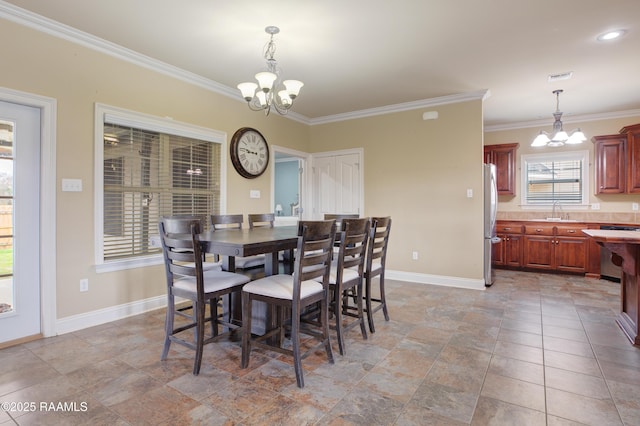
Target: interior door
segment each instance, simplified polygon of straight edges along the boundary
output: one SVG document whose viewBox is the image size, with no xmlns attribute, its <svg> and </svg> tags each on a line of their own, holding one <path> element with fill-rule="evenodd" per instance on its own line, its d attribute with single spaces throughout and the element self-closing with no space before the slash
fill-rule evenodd
<svg viewBox="0 0 640 426">
<path fill-rule="evenodd" d="M 35 335 L 41 333 L 40 303 L 40 235 L 39 222 L 40 210 L 39 206 L 40 186 L 40 109 L 8 102 L 0 102 L 0 343 Z"/>
<path fill-rule="evenodd" d="M 348 152 L 343 154 L 337 153 L 326 155 L 313 155 L 313 210 L 314 218 L 321 219 L 327 214 L 361 214 L 362 198 L 362 174 L 361 165 L 362 157 L 360 153 Z"/>
</svg>

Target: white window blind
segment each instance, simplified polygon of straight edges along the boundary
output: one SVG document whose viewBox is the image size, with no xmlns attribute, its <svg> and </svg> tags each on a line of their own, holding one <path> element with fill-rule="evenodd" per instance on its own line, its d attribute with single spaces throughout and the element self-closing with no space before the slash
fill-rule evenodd
<svg viewBox="0 0 640 426">
<path fill-rule="evenodd" d="M 158 234 L 158 221 L 161 216 L 181 214 L 208 215 L 217 214 L 220 208 L 221 144 L 185 136 L 166 133 L 166 128 L 160 131 L 109 122 L 107 117 L 104 123 L 103 168 L 103 261 L 114 260 L 160 253 L 160 249 L 150 244 L 150 236 Z"/>
<path fill-rule="evenodd" d="M 587 155 L 583 152 L 570 152 L 568 153 L 529 155 L 523 155 L 522 166 L 524 195 L 523 200 L 525 205 L 549 205 L 555 203 L 579 205 L 586 204 L 588 195 L 586 187 L 588 182 L 588 166 Z"/>
</svg>

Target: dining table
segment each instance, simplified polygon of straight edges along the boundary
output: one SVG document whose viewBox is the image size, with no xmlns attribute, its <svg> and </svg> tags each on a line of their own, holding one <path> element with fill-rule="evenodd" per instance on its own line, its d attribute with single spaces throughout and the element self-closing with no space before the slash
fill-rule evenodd
<svg viewBox="0 0 640 426">
<path fill-rule="evenodd" d="M 277 274 L 279 265 L 278 252 L 283 251 L 289 251 L 296 248 L 298 239 L 298 226 L 278 226 L 276 227 L 256 227 L 252 229 L 222 229 L 206 231 L 200 234 L 200 240 L 206 252 L 222 256 L 223 269 L 235 273 L 235 257 L 265 254 L 265 266 L 264 271 L 265 275 Z"/>
</svg>

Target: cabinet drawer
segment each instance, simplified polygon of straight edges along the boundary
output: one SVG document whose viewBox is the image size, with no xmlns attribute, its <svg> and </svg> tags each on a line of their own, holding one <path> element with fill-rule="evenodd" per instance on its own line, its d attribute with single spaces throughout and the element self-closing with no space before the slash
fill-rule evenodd
<svg viewBox="0 0 640 426">
<path fill-rule="evenodd" d="M 496 228 L 497 233 L 508 234 L 522 234 L 523 232 L 523 227 L 521 224 L 509 223 L 497 223 Z"/>
<path fill-rule="evenodd" d="M 583 227 L 561 226 L 557 226 L 556 231 L 556 235 L 558 236 L 581 237 L 586 237 L 586 236 L 582 231 Z"/>
<path fill-rule="evenodd" d="M 554 236 L 554 230 L 555 226 L 551 225 L 541 225 L 535 224 L 537 225 L 525 225 L 525 234 L 530 235 L 541 235 Z"/>
</svg>

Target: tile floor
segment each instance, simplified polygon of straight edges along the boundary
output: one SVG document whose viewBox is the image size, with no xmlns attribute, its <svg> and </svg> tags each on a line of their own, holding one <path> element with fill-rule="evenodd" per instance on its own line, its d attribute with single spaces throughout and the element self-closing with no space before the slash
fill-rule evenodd
<svg viewBox="0 0 640 426">
<path fill-rule="evenodd" d="M 239 344 L 229 342 L 207 345 L 201 375 L 192 377 L 192 351 L 173 345 L 168 361 L 159 361 L 163 335 L 163 311 L 156 311 L 73 333 L 0 350 L 0 403 L 36 403 L 36 411 L 0 412 L 0 424 L 110 424 L 301 425 L 305 424 L 336 425 L 490 425 L 640 425 L 640 350 L 629 343 L 614 322 L 619 303 L 619 284 L 570 276 L 498 271 L 496 283 L 485 292 L 388 281 L 391 321 L 385 324 L 381 312 L 377 313 L 377 332 L 364 342 L 355 328 L 347 338 L 347 356 L 335 354 L 336 364 L 328 365 L 321 352 L 304 360 L 306 388 L 297 389 L 291 361 L 274 353 L 252 353 L 250 369 L 239 369 Z"/>
</svg>

